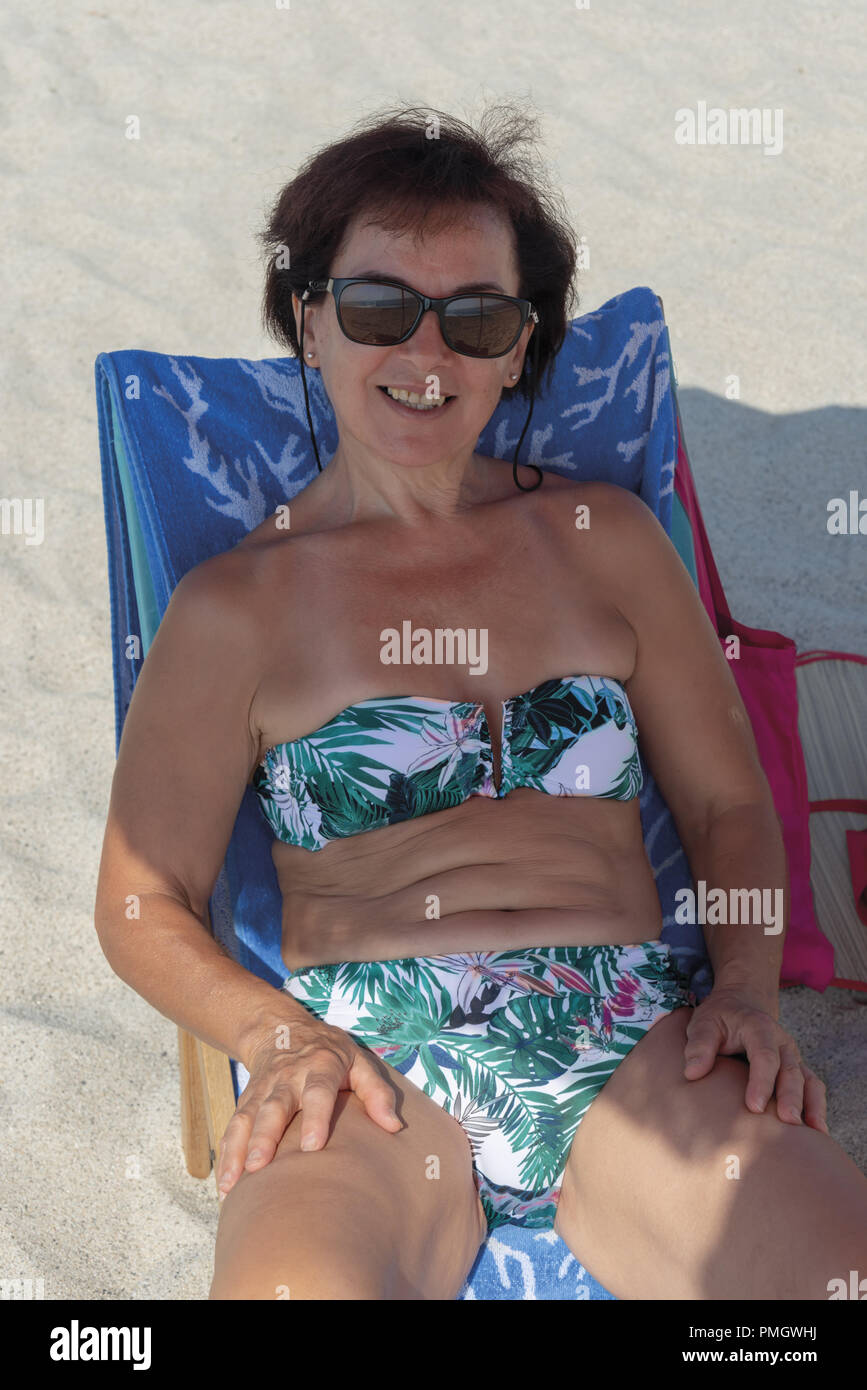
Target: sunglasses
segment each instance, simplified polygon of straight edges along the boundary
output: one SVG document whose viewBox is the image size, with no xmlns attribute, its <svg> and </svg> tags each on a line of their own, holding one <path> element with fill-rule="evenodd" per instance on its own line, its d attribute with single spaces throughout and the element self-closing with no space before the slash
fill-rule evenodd
<svg viewBox="0 0 867 1390">
<path fill-rule="evenodd" d="M 539 315 L 528 300 L 491 292 L 463 293 L 437 299 L 428 297 L 400 283 L 353 278 L 333 278 L 310 282 L 300 298 L 305 301 L 315 294 L 329 292 L 334 296 L 338 322 L 344 335 L 355 343 L 383 347 L 396 346 L 412 336 L 425 312 L 432 309 L 437 315 L 444 343 L 454 352 L 476 358 L 495 358 L 505 355 L 514 347 L 528 319 L 538 324 Z"/>
</svg>

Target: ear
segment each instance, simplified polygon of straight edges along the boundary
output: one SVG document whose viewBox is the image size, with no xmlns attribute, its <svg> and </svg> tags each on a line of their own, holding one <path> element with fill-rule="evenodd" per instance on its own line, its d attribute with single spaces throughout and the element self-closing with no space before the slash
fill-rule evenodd
<svg viewBox="0 0 867 1390">
<path fill-rule="evenodd" d="M 514 388 L 523 371 L 527 351 L 529 344 L 529 336 L 523 344 L 520 339 L 509 359 L 507 382 L 508 387 Z M 513 372 L 515 374 L 512 380 Z"/>
<path fill-rule="evenodd" d="M 300 344 L 301 338 L 302 314 L 303 309 L 303 323 L 304 331 L 303 350 L 305 365 L 314 365 L 317 354 L 316 331 L 316 312 L 314 306 L 306 301 L 302 302 L 299 296 L 293 292 L 292 297 L 293 314 L 295 318 L 296 334 Z M 308 353 L 312 353 L 314 358 L 308 359 Z"/>
</svg>

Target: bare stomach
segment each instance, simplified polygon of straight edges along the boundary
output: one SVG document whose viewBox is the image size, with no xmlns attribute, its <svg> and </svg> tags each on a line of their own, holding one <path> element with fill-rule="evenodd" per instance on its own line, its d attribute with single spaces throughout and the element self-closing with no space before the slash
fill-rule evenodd
<svg viewBox="0 0 867 1390">
<path fill-rule="evenodd" d="M 658 939 L 662 926 L 658 895 L 644 848 L 637 802 L 551 796 L 523 787 L 500 799 L 473 797 L 459 806 L 333 842 L 315 853 L 275 841 L 273 855 L 283 896 L 282 955 L 288 971 L 314 965 L 538 946 L 628 944 Z"/>
</svg>

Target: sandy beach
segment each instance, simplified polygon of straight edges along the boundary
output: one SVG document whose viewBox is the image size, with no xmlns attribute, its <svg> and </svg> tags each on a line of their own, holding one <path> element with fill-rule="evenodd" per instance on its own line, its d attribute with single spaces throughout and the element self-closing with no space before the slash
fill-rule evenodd
<svg viewBox="0 0 867 1390">
<path fill-rule="evenodd" d="M 187 1175 L 180 1146 L 176 1028 L 111 972 L 93 930 L 93 900 L 115 753 L 106 552 L 93 379 L 96 354 L 120 348 L 255 358 L 281 354 L 259 327 L 262 266 L 255 239 L 275 194 L 310 153 L 386 103 L 413 102 L 473 119 L 489 101 L 528 99 L 542 121 L 541 150 L 587 247 L 579 314 L 634 285 L 650 285 L 665 303 L 692 466 L 709 535 L 735 617 L 791 636 L 800 647 L 866 652 L 867 536 L 828 534 L 828 500 L 867 487 L 864 453 L 863 208 L 863 10 L 852 0 L 764 4 L 579 7 L 564 0 L 426 6 L 379 0 L 340 7 L 295 0 L 289 6 L 161 0 L 148 6 L 11 2 L 0 24 L 7 97 L 2 106 L 2 497 L 45 499 L 42 543 L 0 534 L 3 658 L 0 668 L 2 1075 L 0 1276 L 43 1279 L 45 1299 L 202 1299 L 207 1296 L 218 1210 L 213 1184 Z M 781 1017 L 828 1088 L 831 1133 L 867 1174 L 867 1007 L 845 991 L 786 990 Z M 677 111 L 754 108 L 780 114 L 764 143 L 681 143 Z"/>
</svg>

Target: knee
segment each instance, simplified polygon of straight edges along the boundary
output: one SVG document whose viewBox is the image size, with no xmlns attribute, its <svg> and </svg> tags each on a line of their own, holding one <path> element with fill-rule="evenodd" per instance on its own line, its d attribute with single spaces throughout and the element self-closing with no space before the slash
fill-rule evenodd
<svg viewBox="0 0 867 1390">
<path fill-rule="evenodd" d="M 396 1272 L 374 1260 L 360 1260 L 351 1250 L 336 1248 L 312 1252 L 288 1251 L 284 1260 L 274 1261 L 273 1256 L 260 1262 L 240 1263 L 215 1273 L 208 1296 L 210 1300 L 302 1301 L 343 1301 L 354 1300 L 377 1301 L 404 1296 L 396 1291 L 400 1282 Z"/>
</svg>

